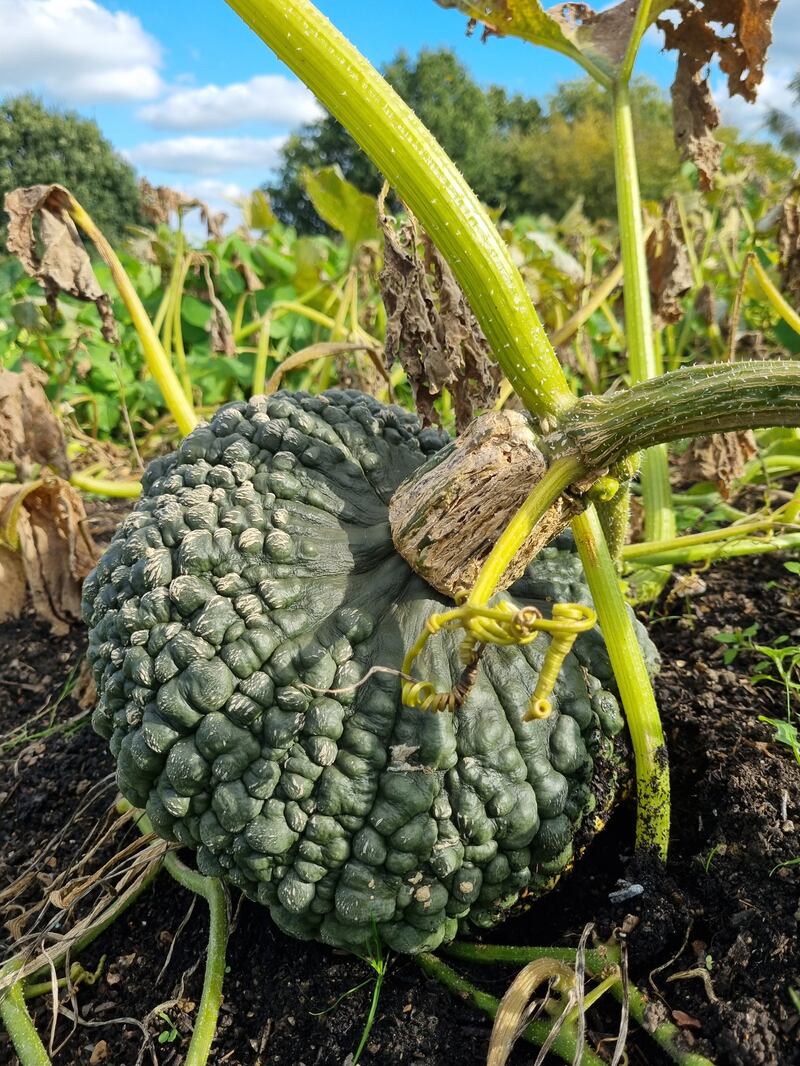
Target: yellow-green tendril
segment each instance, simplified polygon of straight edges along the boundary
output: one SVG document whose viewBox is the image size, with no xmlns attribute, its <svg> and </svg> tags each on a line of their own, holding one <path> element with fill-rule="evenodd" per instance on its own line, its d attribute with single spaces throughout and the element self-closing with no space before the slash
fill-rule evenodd
<svg viewBox="0 0 800 1066">
<path fill-rule="evenodd" d="M 553 691 L 561 668 L 579 633 L 592 628 L 596 621 L 596 615 L 592 609 L 582 605 L 558 603 L 554 605 L 552 623 L 571 623 L 569 628 L 552 629 L 551 643 L 548 648 L 534 692 L 523 720 L 527 721 L 549 717 L 552 712 L 552 705 L 549 698 Z"/>
<path fill-rule="evenodd" d="M 523 720 L 547 717 L 552 711 L 550 700 L 560 669 L 578 634 L 592 628 L 597 620 L 595 612 L 588 606 L 577 604 L 555 604 L 552 619 L 544 619 L 538 609 L 530 605 L 520 608 L 505 600 L 491 607 L 475 605 L 468 602 L 442 613 L 430 616 L 418 638 L 406 654 L 403 663 L 402 699 L 405 705 L 436 713 L 444 711 L 454 712 L 464 701 L 475 679 L 480 651 L 485 644 L 510 645 L 530 644 L 540 632 L 547 632 L 552 637 L 538 681 Z M 450 629 L 462 627 L 466 633 L 459 652 L 465 670 L 455 687 L 445 692 L 439 692 L 431 682 L 423 679 L 415 680 L 411 675 L 414 664 L 430 637 L 445 628 Z"/>
</svg>

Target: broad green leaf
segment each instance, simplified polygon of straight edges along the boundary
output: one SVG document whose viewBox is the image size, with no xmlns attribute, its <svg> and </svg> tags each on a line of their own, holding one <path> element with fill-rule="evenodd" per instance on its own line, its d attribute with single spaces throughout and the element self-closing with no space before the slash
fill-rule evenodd
<svg viewBox="0 0 800 1066">
<path fill-rule="evenodd" d="M 774 740 L 778 743 L 788 746 L 792 751 L 799 765 L 800 763 L 800 737 L 795 726 L 786 720 L 776 719 L 765 716 L 759 716 L 759 720 L 772 726 L 775 731 Z"/>
<path fill-rule="evenodd" d="M 247 227 L 258 230 L 267 230 L 272 228 L 276 221 L 268 196 L 261 190 L 256 190 L 246 199 L 241 202 L 242 213 Z"/>
<path fill-rule="evenodd" d="M 211 310 L 209 306 L 195 297 L 187 294 L 183 296 L 181 307 L 181 314 L 182 318 L 185 322 L 202 330 L 206 330 L 210 318 Z"/>
<path fill-rule="evenodd" d="M 377 240 L 378 235 L 376 202 L 373 198 L 362 192 L 344 178 L 338 165 L 313 170 L 304 167 L 302 174 L 303 185 L 321 219 L 343 235 L 351 248 L 369 240 Z"/>
</svg>

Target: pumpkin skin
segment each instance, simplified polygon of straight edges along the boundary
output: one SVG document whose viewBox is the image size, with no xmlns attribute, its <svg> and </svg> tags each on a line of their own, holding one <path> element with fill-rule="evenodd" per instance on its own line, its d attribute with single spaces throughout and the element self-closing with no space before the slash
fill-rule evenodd
<svg viewBox="0 0 800 1066">
<path fill-rule="evenodd" d="M 560 673 L 549 719 L 522 722 L 549 641 L 543 633 L 529 647 L 486 648 L 475 685 L 457 714 L 430 714 L 402 705 L 397 670 L 428 617 L 448 603 L 411 570 L 392 545 L 386 506 L 396 486 L 448 440 L 407 412 L 347 389 L 319 396 L 283 393 L 228 405 L 145 472 L 143 495 L 84 585 L 84 616 L 89 628 L 89 657 L 100 694 L 92 725 L 111 743 L 120 791 L 134 806 L 145 808 L 158 834 L 195 850 L 199 871 L 223 878 L 267 906 L 279 927 L 294 935 L 362 952 L 376 931 L 387 946 L 399 952 L 430 951 L 468 925 L 487 927 L 500 920 L 522 895 L 545 891 L 570 862 L 576 834 L 596 803 L 595 766 L 604 765 L 602 790 L 613 795 L 618 764 L 613 737 L 623 728 L 608 658 L 598 629 L 579 637 Z M 569 536 L 543 551 L 510 595 L 545 610 L 555 601 L 590 602 Z M 442 632 L 428 642 L 415 671 L 445 691 L 460 676 L 457 635 Z"/>
</svg>

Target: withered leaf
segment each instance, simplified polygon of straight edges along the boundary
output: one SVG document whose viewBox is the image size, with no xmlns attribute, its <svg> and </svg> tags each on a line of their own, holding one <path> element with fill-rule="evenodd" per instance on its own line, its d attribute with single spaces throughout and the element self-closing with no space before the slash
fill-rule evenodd
<svg viewBox="0 0 800 1066">
<path fill-rule="evenodd" d="M 674 137 L 681 159 L 691 161 L 697 168 L 702 189 L 710 189 L 720 164 L 722 145 L 716 140 L 714 133 L 720 122 L 720 112 L 713 98 L 708 79 L 690 56 L 681 53 L 678 60 L 675 79 L 671 87 Z"/>
<path fill-rule="evenodd" d="M 687 450 L 680 458 L 678 466 L 684 480 L 692 484 L 708 481 L 715 482 L 720 493 L 725 499 L 729 498 L 731 486 L 735 480 L 744 474 L 747 462 L 757 454 L 756 440 L 751 430 L 722 433 L 693 439 Z"/>
<path fill-rule="evenodd" d="M 656 24 L 665 33 L 665 48 L 679 52 L 676 78 L 672 88 L 676 142 L 683 157 L 697 164 L 703 187 L 709 187 L 718 168 L 721 150 L 713 137 L 713 130 L 719 125 L 719 112 L 713 100 L 708 81 L 708 66 L 717 55 L 721 69 L 728 75 L 728 92 L 753 102 L 763 77 L 766 54 L 772 39 L 772 20 L 779 0 L 678 0 L 669 6 L 680 18 L 660 18 Z"/>
<path fill-rule="evenodd" d="M 779 262 L 781 273 L 782 288 L 796 300 L 800 299 L 800 185 L 795 185 L 782 202 L 778 231 Z"/>
<path fill-rule="evenodd" d="M 626 52 L 635 21 L 638 5 L 630 0 L 624 0 L 605 10 L 596 11 L 589 4 L 578 2 L 559 3 L 545 10 L 539 0 L 437 0 L 440 6 L 459 10 L 484 26 L 484 37 L 513 35 L 537 44 L 549 46 L 561 51 L 574 49 L 585 55 L 610 74 L 621 64 Z M 664 0 L 653 5 L 656 14 L 665 7 Z"/>
<path fill-rule="evenodd" d="M 54 307 L 59 292 L 96 304 L 100 317 L 103 337 L 111 344 L 118 342 L 110 298 L 101 288 L 94 275 L 89 257 L 68 210 L 71 194 L 61 186 L 53 184 L 19 188 L 6 193 L 4 204 L 9 220 L 7 247 L 10 252 L 17 255 L 27 273 L 38 280 L 43 287 L 49 304 Z M 39 215 L 38 242 L 33 222 Z"/>
<path fill-rule="evenodd" d="M 18 616 L 25 603 L 27 589 L 36 613 L 49 622 L 54 633 L 63 634 L 68 630 L 70 622 L 80 620 L 81 583 L 96 562 L 98 554 L 86 524 L 86 515 L 81 497 L 69 483 L 57 477 L 28 483 L 0 485 L 0 612 L 0 621 Z"/>
<path fill-rule="evenodd" d="M 655 329 L 661 329 L 666 325 L 678 321 L 683 314 L 679 298 L 691 288 L 693 279 L 688 253 L 681 236 L 676 202 L 674 198 L 669 200 L 659 220 L 655 223 L 646 243 L 646 251 L 651 299 Z"/>
<path fill-rule="evenodd" d="M 214 213 L 205 201 L 187 196 L 183 193 L 165 185 L 154 186 L 145 178 L 141 178 L 139 184 L 140 203 L 143 214 L 153 224 L 169 224 L 171 214 L 180 215 L 189 210 L 197 208 L 206 227 L 209 237 L 219 240 L 223 239 L 222 227 L 227 219 L 227 213 Z"/>
<path fill-rule="evenodd" d="M 208 261 L 203 259 L 203 268 L 209 300 L 211 305 L 211 314 L 209 323 L 211 350 L 233 359 L 236 355 L 236 347 L 231 320 L 227 310 L 222 302 L 218 297 L 212 279 Z"/>
<path fill-rule="evenodd" d="M 21 480 L 26 480 L 31 476 L 34 465 L 48 466 L 68 478 L 70 470 L 62 428 L 50 405 L 43 388 L 48 379 L 46 373 L 27 362 L 19 373 L 0 369 L 0 460 L 13 463 Z"/>
<path fill-rule="evenodd" d="M 378 201 L 378 218 L 384 237 L 384 265 L 380 275 L 380 286 L 387 313 L 385 356 L 387 367 L 398 361 L 402 364 L 414 392 L 416 406 L 425 423 L 439 422 L 433 401 L 446 387 L 453 397 L 457 429 L 461 430 L 470 422 L 477 408 L 489 406 L 496 397 L 500 377 L 499 368 L 492 363 L 489 345 L 451 270 L 427 236 L 421 233 L 412 214 L 400 225 L 384 211 L 387 191 L 385 187 Z"/>
</svg>

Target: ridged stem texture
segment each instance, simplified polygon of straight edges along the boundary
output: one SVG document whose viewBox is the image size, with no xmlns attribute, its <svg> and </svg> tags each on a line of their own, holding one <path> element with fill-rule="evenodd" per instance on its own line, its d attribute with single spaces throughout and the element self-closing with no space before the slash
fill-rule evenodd
<svg viewBox="0 0 800 1066">
<path fill-rule="evenodd" d="M 688 437 L 752 428 L 800 425 L 800 362 L 787 360 L 763 362 L 721 363 L 687 367 L 603 397 L 585 396 L 562 416 L 558 430 L 550 439 L 556 452 L 578 455 L 586 470 L 603 470 L 624 456 L 649 447 Z"/>
<path fill-rule="evenodd" d="M 188 1051 L 184 1060 L 184 1066 L 206 1066 L 210 1050 L 216 1031 L 222 995 L 228 934 L 227 901 L 222 883 L 219 879 L 205 876 L 185 865 L 174 851 L 168 851 L 164 858 L 164 866 L 170 874 L 181 886 L 205 899 L 209 908 L 209 929 L 205 972 L 201 998 Z M 144 834 L 154 833 L 150 819 L 143 811 L 135 811 L 135 821 L 138 829 Z M 120 811 L 132 809 L 130 804 L 123 800 L 117 806 Z"/>
<path fill-rule="evenodd" d="M 636 843 L 643 849 L 654 848 L 664 860 L 668 853 L 670 822 L 670 788 L 667 752 L 662 725 L 653 689 L 631 621 L 627 606 L 619 593 L 619 581 L 595 509 L 590 509 L 572 520 L 583 568 L 597 576 L 591 589 L 595 604 L 602 603 L 601 627 L 623 704 L 634 752 L 637 789 Z"/>
<path fill-rule="evenodd" d="M 209 906 L 209 930 L 203 987 L 189 1047 L 183 1066 L 206 1066 L 216 1030 L 222 996 L 228 935 L 227 904 L 222 883 L 218 879 L 204 876 L 188 867 L 180 860 L 175 852 L 168 852 L 164 861 L 165 867 L 174 879 L 185 888 L 204 898 Z"/>
<path fill-rule="evenodd" d="M 19 1060 L 21 1066 L 51 1066 L 51 1061 L 34 1025 L 26 1005 L 23 989 L 23 983 L 21 978 L 0 995 L 0 1016 Z M 0 970 L 0 976 L 4 977 L 22 967 L 22 959 L 14 959 Z"/>
</svg>

